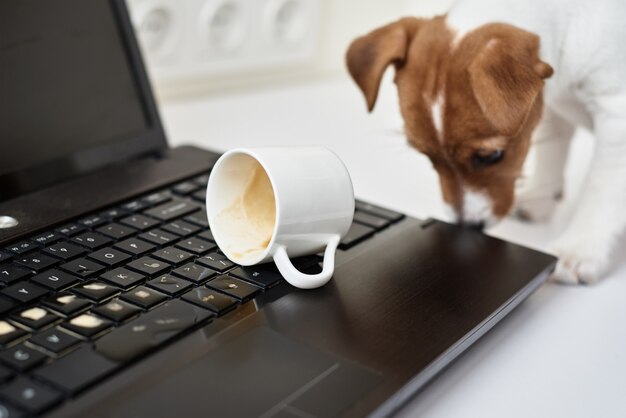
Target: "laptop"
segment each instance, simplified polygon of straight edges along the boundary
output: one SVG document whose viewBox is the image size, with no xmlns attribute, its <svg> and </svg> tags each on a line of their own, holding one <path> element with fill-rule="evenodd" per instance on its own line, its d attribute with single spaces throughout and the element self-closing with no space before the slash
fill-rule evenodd
<svg viewBox="0 0 626 418">
<path fill-rule="evenodd" d="M 42 415 L 53 417 L 377 417 L 393 415 L 424 386 L 542 284 L 555 265 L 554 257 L 434 219 L 420 220 L 358 200 L 353 225 L 338 250 L 335 277 L 322 288 L 304 291 L 289 286 L 271 264 L 243 268 L 228 261 L 216 246 L 207 222 L 204 205 L 206 181 L 219 153 L 192 147 L 168 148 L 124 1 L 114 0 L 6 0 L 0 4 L 0 418 Z M 313 254 L 293 261 L 303 272 L 319 272 L 321 257 Z"/>
</svg>

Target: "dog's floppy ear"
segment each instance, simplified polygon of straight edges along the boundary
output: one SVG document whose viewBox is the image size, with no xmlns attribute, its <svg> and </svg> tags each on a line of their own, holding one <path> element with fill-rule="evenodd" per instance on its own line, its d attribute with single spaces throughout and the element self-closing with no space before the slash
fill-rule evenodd
<svg viewBox="0 0 626 418">
<path fill-rule="evenodd" d="M 410 40 L 417 30 L 422 20 L 415 18 L 404 18 L 382 27 L 353 41 L 346 54 L 346 61 L 349 72 L 365 96 L 369 112 L 373 109 L 376 101 L 382 77 L 387 67 L 392 64 L 400 65 L 404 62 Z"/>
<path fill-rule="evenodd" d="M 474 95 L 485 116 L 495 128 L 506 135 L 514 135 L 521 129 L 544 85 L 544 79 L 549 78 L 553 73 L 552 67 L 539 59 L 539 38 L 535 35 L 510 26 L 508 36 L 490 38 L 468 68 Z"/>
</svg>

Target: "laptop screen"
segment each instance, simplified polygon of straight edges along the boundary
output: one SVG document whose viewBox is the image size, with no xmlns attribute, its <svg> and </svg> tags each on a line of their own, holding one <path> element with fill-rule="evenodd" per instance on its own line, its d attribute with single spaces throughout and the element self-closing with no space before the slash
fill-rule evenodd
<svg viewBox="0 0 626 418">
<path fill-rule="evenodd" d="M 144 76 L 142 67 L 134 65 L 132 48 L 137 48 L 131 33 L 124 33 L 124 18 L 116 2 L 108 0 L 2 0 L 0 4 L 0 200 L 36 189 L 67 177 L 164 147 L 165 143 L 155 110 L 146 104 L 153 104 L 148 88 L 141 89 L 138 77 Z"/>
</svg>

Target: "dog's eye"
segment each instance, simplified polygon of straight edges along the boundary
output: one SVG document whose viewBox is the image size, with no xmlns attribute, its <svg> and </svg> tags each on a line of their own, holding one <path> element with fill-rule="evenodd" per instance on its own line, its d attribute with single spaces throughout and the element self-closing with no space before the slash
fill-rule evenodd
<svg viewBox="0 0 626 418">
<path fill-rule="evenodd" d="M 497 150 L 490 152 L 477 152 L 472 158 L 474 165 L 479 166 L 484 166 L 491 165 L 497 163 L 503 159 L 504 155 L 504 150 Z"/>
</svg>

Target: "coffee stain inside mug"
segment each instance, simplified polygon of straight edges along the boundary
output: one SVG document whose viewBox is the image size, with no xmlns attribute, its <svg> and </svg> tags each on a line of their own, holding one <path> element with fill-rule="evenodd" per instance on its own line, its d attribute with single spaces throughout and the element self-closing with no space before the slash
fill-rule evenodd
<svg viewBox="0 0 626 418">
<path fill-rule="evenodd" d="M 262 166 L 258 165 L 253 171 L 242 195 L 236 198 L 232 204 L 216 215 L 215 222 L 220 224 L 224 238 L 221 247 L 233 261 L 241 262 L 249 258 L 255 258 L 261 255 L 269 245 L 274 231 L 276 214 L 276 208 L 274 192 L 269 178 Z"/>
</svg>

